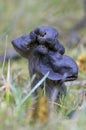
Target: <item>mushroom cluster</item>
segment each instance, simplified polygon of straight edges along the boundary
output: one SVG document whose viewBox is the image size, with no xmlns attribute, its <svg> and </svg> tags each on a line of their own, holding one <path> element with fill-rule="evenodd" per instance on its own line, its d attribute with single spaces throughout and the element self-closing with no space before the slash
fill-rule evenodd
<svg viewBox="0 0 86 130">
<path fill-rule="evenodd" d="M 75 80 L 78 76 L 78 69 L 77 65 L 74 60 L 70 57 L 66 55 L 64 55 L 65 51 L 65 49 L 63 45 L 58 41 L 58 32 L 55 28 L 48 26 L 38 26 L 32 31 L 28 34 L 23 35 L 14 39 L 12 42 L 13 45 L 16 51 L 22 56 L 28 59 L 29 66 L 29 70 L 30 76 L 31 77 L 34 75 L 32 74 L 36 74 L 36 78 L 33 84 L 32 83 L 32 88 L 48 71 L 49 73 L 49 74 L 46 80 L 46 84 L 45 88 L 47 93 L 50 98 L 55 97 L 54 101 L 55 100 L 59 101 L 59 95 L 66 94 L 66 87 L 64 84 L 65 81 L 71 81 Z M 43 85 L 42 86 L 43 88 Z"/>
</svg>

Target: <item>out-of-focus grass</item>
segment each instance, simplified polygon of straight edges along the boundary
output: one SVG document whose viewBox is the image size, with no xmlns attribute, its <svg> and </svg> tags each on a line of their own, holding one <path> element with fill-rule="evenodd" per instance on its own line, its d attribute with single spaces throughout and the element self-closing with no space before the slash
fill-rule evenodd
<svg viewBox="0 0 86 130">
<path fill-rule="evenodd" d="M 8 35 L 8 48 L 11 47 L 10 41 L 15 37 L 21 35 L 21 34 L 30 32 L 35 26 L 42 25 L 50 25 L 55 27 L 61 31 L 63 32 L 65 29 L 65 31 L 73 26 L 73 25 L 76 21 L 82 17 L 83 13 L 82 6 L 82 2 L 77 0 L 76 1 L 76 2 L 73 0 L 61 0 L 63 1 L 57 0 L 53 0 L 55 1 L 49 0 L 51 1 L 46 0 L 46 2 L 42 0 L 30 1 L 32 0 L 27 1 L 27 0 L 22 1 L 10 0 L 0 0 L 0 45 L 1 45 L 3 49 L 0 49 L 0 51 L 1 53 L 4 49 L 5 45 L 6 35 Z"/>
<path fill-rule="evenodd" d="M 22 60 L 15 61 L 11 61 L 11 77 L 9 78 L 10 82 L 7 82 L 7 70 L 8 72 L 7 63 L 6 62 L 3 73 L 2 72 L 2 64 L 0 64 L 0 129 L 8 130 L 6 129 L 12 130 L 16 129 L 20 130 L 35 129 L 47 129 L 51 130 L 52 128 L 56 130 L 67 130 L 71 129 L 79 130 L 86 129 L 86 104 L 85 94 L 86 90 L 86 86 L 78 85 L 74 85 L 71 83 L 67 83 L 67 93 L 66 97 L 63 97 L 61 103 L 58 108 L 56 113 L 52 111 L 54 110 L 50 110 L 49 114 L 52 115 L 47 124 L 43 126 L 43 123 L 41 127 L 41 123 L 37 122 L 34 126 L 30 126 L 30 124 L 26 122 L 26 119 L 27 111 L 30 107 L 31 102 L 32 104 L 32 99 L 30 98 L 27 103 L 20 108 L 19 109 L 18 105 L 25 97 L 28 93 L 26 92 L 30 92 L 30 88 L 28 88 L 30 81 L 29 75 L 28 72 L 28 65 L 26 60 L 24 59 L 20 59 Z M 6 43 L 7 41 L 8 45 L 7 49 L 11 48 L 11 41 L 13 38 L 22 34 L 30 32 L 30 30 L 34 29 L 35 26 L 42 25 L 49 25 L 57 28 L 61 34 L 64 37 L 62 34 L 65 34 L 74 24 L 76 22 L 83 16 L 83 12 L 82 7 L 83 7 L 82 2 L 81 0 L 61 0 L 45 0 L 47 1 L 39 0 L 33 0 L 35 1 L 29 0 L 30 1 L 24 0 L 0 0 L 0 53 L 4 51 L 5 49 Z M 75 58 L 75 61 L 82 51 L 80 48 L 73 48 L 71 51 L 66 49 L 66 53 L 71 56 Z M 74 118 L 70 119 L 69 119 L 67 115 L 73 110 L 77 111 Z M 79 71 L 79 79 L 81 80 L 85 79 L 85 74 L 84 73 Z M 80 32 L 82 34 L 82 38 L 85 37 L 86 32 L 84 27 Z M 14 89 L 14 91 L 10 91 L 9 86 L 12 85 Z M 60 39 L 63 43 L 65 46 L 65 38 Z"/>
<path fill-rule="evenodd" d="M 31 129 L 40 129 L 40 128 L 45 130 L 47 129 L 51 129 L 52 126 L 55 129 L 63 130 L 67 129 L 72 129 L 81 130 L 85 128 L 86 114 L 86 104 L 85 90 L 86 92 L 85 85 L 82 89 L 82 86 L 78 86 L 67 83 L 67 93 L 66 97 L 62 97 L 61 102 L 61 104 L 56 104 L 57 108 L 57 111 L 54 111 L 54 109 L 50 109 L 50 110 L 48 113 L 48 121 L 47 123 L 43 125 L 40 121 L 38 121 L 34 124 L 29 124 L 29 120 L 27 120 L 29 115 L 28 114 L 28 110 L 31 109 L 31 105 L 33 101 L 31 97 L 29 97 L 34 90 L 31 91 L 29 87 L 30 83 L 30 80 L 28 81 L 29 76 L 28 78 L 27 74 L 24 76 L 27 76 L 25 80 L 23 76 L 23 74 L 26 72 L 22 72 L 14 68 L 12 68 L 12 64 L 11 62 L 11 67 L 9 63 L 7 69 L 7 76 L 5 76 L 6 74 L 1 73 L 0 86 L 0 123 L 1 121 L 0 128 L 3 129 L 10 129 L 8 130 L 15 129 L 26 129 L 24 130 Z M 68 116 L 68 115 L 74 111 L 75 110 L 76 110 L 75 114 L 70 114 L 75 117 L 72 117 L 70 120 Z M 19 71 L 21 73 L 18 75 Z M 20 62 L 19 60 L 18 64 Z M 14 64 L 16 64 L 15 61 Z M 16 75 L 14 73 L 15 71 Z M 40 84 L 40 83 L 41 82 L 37 83 Z M 11 73 L 10 71 L 11 68 Z M 35 87 L 34 89 L 36 89 Z M 52 103 L 48 103 L 50 104 Z M 48 105 L 50 106 L 52 105 Z M 37 88 L 37 85 L 36 86 Z M 34 100 L 35 102 L 35 99 Z"/>
</svg>

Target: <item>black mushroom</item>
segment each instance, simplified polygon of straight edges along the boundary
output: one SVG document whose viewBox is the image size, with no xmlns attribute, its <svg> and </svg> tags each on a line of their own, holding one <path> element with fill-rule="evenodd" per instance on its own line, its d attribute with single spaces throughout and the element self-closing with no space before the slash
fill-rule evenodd
<svg viewBox="0 0 86 130">
<path fill-rule="evenodd" d="M 55 99 L 56 100 L 58 100 L 59 96 L 59 94 L 65 94 L 66 92 L 66 87 L 64 84 L 64 82 L 68 81 L 72 81 L 78 78 L 78 69 L 77 65 L 74 60 L 70 57 L 66 55 L 64 55 L 65 51 L 65 49 L 63 45 L 58 41 L 58 31 L 55 29 L 49 26 L 38 26 L 32 31 L 28 34 L 23 35 L 13 40 L 12 43 L 17 52 L 24 57 L 28 59 L 29 66 L 29 70 L 30 76 L 31 77 L 34 75 L 32 74 L 36 74 L 36 78 L 33 84 L 32 83 L 32 88 L 48 71 L 49 73 L 49 74 L 46 80 L 46 86 L 45 88 L 48 95 L 51 99 L 55 89 L 56 92 L 57 90 L 57 93 Z"/>
</svg>

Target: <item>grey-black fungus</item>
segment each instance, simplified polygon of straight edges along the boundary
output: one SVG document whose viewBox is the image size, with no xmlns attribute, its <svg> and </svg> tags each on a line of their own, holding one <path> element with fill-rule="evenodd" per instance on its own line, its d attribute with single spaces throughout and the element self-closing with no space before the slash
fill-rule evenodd
<svg viewBox="0 0 86 130">
<path fill-rule="evenodd" d="M 57 93 L 54 99 L 58 101 L 59 97 L 60 99 L 59 95 L 67 93 L 66 92 L 66 87 L 64 84 L 65 81 L 72 81 L 78 78 L 78 69 L 77 65 L 74 60 L 70 57 L 66 55 L 64 55 L 65 51 L 65 49 L 63 45 L 58 41 L 58 31 L 52 27 L 48 26 L 38 26 L 32 31 L 28 34 L 23 35 L 13 40 L 12 43 L 17 52 L 24 57 L 28 59 L 29 66 L 29 70 L 30 76 L 31 77 L 34 75 L 32 74 L 36 74 L 36 78 L 33 84 L 32 83 L 32 88 L 48 71 L 49 73 L 49 74 L 46 80 L 46 86 L 45 88 L 49 97 L 52 99 L 54 91 L 55 89 L 57 92 Z M 41 86 L 43 86 L 42 84 Z"/>
</svg>

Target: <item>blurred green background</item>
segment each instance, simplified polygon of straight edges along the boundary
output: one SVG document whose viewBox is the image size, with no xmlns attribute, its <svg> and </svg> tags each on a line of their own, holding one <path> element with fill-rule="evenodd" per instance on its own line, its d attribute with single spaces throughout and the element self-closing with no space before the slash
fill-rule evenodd
<svg viewBox="0 0 86 130">
<path fill-rule="evenodd" d="M 77 31 L 80 35 L 80 42 L 79 46 L 76 46 L 71 49 L 71 52 L 66 43 L 70 33 L 70 30 L 74 27 L 77 22 L 81 20 L 85 16 L 84 5 L 83 1 L 86 1 L 86 0 L 34 0 L 0 0 L 0 54 L 5 52 L 6 43 L 7 45 L 7 51 L 11 48 L 13 48 L 11 44 L 12 39 L 23 34 L 28 33 L 36 27 L 36 26 L 41 25 L 46 25 L 55 27 L 59 32 L 60 36 L 59 37 L 60 41 L 62 42 L 66 49 L 66 53 L 71 56 L 76 60 L 77 60 L 78 56 L 83 52 L 85 52 L 84 59 L 85 57 L 85 66 L 84 68 L 84 64 L 80 64 L 83 68 L 83 72 L 79 71 L 79 76 L 78 80 L 82 81 L 86 79 L 86 73 L 84 73 L 84 71 L 86 72 L 86 44 L 86 37 L 86 30 L 85 26 L 79 30 Z M 28 130 L 29 126 L 29 124 L 24 124 L 24 121 L 23 122 L 21 121 L 26 119 L 24 114 L 27 114 L 26 109 L 24 106 L 20 108 L 22 112 L 20 113 L 16 112 L 17 106 L 19 102 L 20 104 L 22 96 L 21 98 L 21 96 L 23 92 L 22 91 L 27 88 L 29 76 L 28 72 L 28 68 L 25 60 L 20 59 L 19 61 L 11 61 L 11 78 L 13 78 L 14 79 L 12 85 L 18 86 L 16 88 L 17 95 L 14 98 L 11 91 L 11 97 L 19 101 L 18 102 L 16 106 L 13 100 L 12 102 L 9 97 L 9 108 L 6 104 L 6 99 L 5 95 L 6 91 L 0 90 L 0 130 L 9 130 L 16 130 L 14 129 L 23 130 Z M 52 125 L 54 130 L 63 130 L 63 129 L 67 130 L 71 129 L 72 130 L 86 130 L 86 85 L 82 85 L 80 81 L 80 84 L 71 85 L 73 84 L 71 82 L 68 86 L 68 91 L 67 95 L 63 100 L 61 105 L 62 105 L 57 112 L 57 114 L 51 118 L 49 123 L 47 129 L 52 130 Z M 7 85 L 7 80 L 4 81 L 3 79 L 6 79 L 7 70 L 7 66 L 3 67 L 1 65 L 0 70 L 1 73 L 2 68 L 4 68 L 4 76 L 2 72 L 0 75 L 0 89 L 4 84 Z M 78 116 L 77 117 L 71 120 L 67 119 L 67 114 L 73 110 L 77 110 L 81 104 L 81 108 L 82 107 Z M 24 92 L 23 97 L 26 96 Z M 85 110 L 83 112 L 83 108 L 84 106 Z M 70 48 L 72 47 L 70 43 Z M 37 130 L 39 129 L 41 128 L 37 128 Z M 22 88 L 23 90 L 19 89 Z M 66 117 L 66 119 L 63 118 Z M 30 128 L 33 129 L 33 127 Z"/>
<path fill-rule="evenodd" d="M 7 41 L 9 49 L 11 46 L 11 40 L 16 37 L 22 34 L 27 33 L 28 33 L 37 26 L 40 25 L 47 25 L 52 26 L 59 30 L 60 35 L 63 37 L 67 32 L 67 31 L 71 29 L 76 22 L 82 18 L 84 14 L 83 7 L 83 1 L 79 0 L 45 0 L 47 1 L 41 0 L 0 0 L 0 53 L 2 53 L 5 47 Z M 62 42 L 65 43 L 65 41 Z"/>
</svg>

